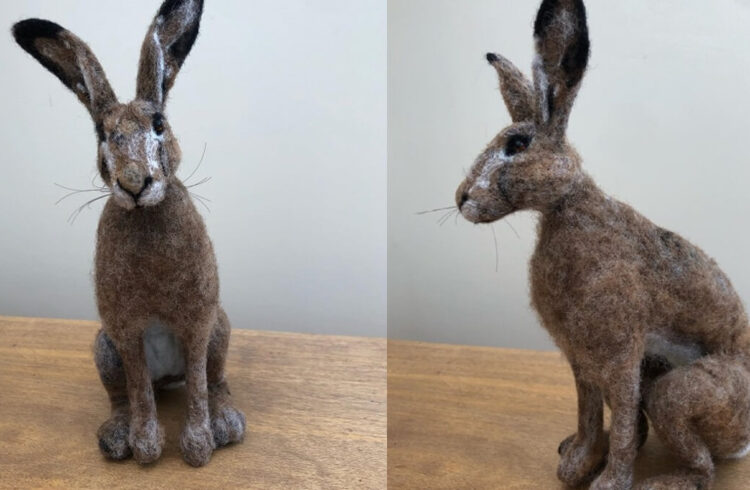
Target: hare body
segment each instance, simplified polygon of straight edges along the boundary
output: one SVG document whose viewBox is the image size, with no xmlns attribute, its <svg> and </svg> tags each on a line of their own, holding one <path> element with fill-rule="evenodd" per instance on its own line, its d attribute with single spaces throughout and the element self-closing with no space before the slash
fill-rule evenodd
<svg viewBox="0 0 750 490">
<path fill-rule="evenodd" d="M 589 45 L 585 6 L 581 0 L 543 0 L 534 25 L 536 51 L 531 82 L 507 59 L 492 53 L 486 56 L 500 77 L 500 89 L 514 123 L 499 133 L 477 159 L 456 193 L 456 203 L 463 217 L 475 223 L 493 222 L 518 210 L 536 210 L 540 215 L 537 246 L 530 262 L 531 300 L 543 324 L 571 364 L 578 396 L 578 431 L 560 444 L 559 479 L 572 487 L 593 480 L 591 489 L 627 489 L 633 485 L 633 461 L 648 432 L 647 414 L 656 433 L 685 465 L 679 473 L 658 476 L 641 483 L 641 488 L 707 488 L 713 480 L 713 459 L 746 455 L 750 441 L 750 330 L 744 307 L 727 277 L 707 254 L 676 234 L 656 226 L 629 206 L 604 194 L 581 168 L 581 159 L 564 137 L 568 118 L 589 58 Z M 612 423 L 608 434 L 603 429 L 603 403 L 612 409 Z"/>
<path fill-rule="evenodd" d="M 223 377 L 224 358 L 229 334 L 228 321 L 220 307 L 218 277 L 213 250 L 202 220 L 183 185 L 175 179 L 167 189 L 164 199 L 158 206 L 129 210 L 117 205 L 112 197 L 106 204 L 99 224 L 96 256 L 95 279 L 98 305 L 103 325 L 102 334 L 115 343 L 118 357 L 123 359 L 126 378 L 140 384 L 134 398 L 149 398 L 133 405 L 131 419 L 153 429 L 132 431 L 128 443 L 138 461 L 145 462 L 158 458 L 163 438 L 148 385 L 186 379 L 189 392 L 198 391 L 197 399 L 189 403 L 186 427 L 180 442 L 187 461 L 195 465 L 204 464 L 214 447 L 241 440 L 244 429 L 244 416 L 227 403 L 228 392 Z M 105 429 L 99 432 L 104 447 L 118 447 L 117 435 Z M 230 430 L 219 427 L 224 411 L 233 412 Z M 225 346 L 220 352 L 209 352 L 209 342 L 213 339 Z M 118 393 L 122 386 L 106 386 L 110 392 Z M 118 458 L 118 452 L 106 452 L 109 457 Z M 120 404 L 120 397 L 115 397 L 113 405 Z"/>
<path fill-rule="evenodd" d="M 159 458 L 165 437 L 156 416 L 153 390 L 184 379 L 187 390 L 187 415 L 180 442 L 184 459 L 194 467 L 208 463 L 214 448 L 243 439 L 245 416 L 232 406 L 224 368 L 231 326 L 219 302 L 219 283 L 215 255 L 204 224 L 185 187 L 176 176 L 182 154 L 164 113 L 167 94 L 197 37 L 203 8 L 203 0 L 165 0 L 155 17 L 143 43 L 137 81 L 137 98 L 128 104 L 118 102 L 97 59 L 83 41 L 59 25 L 46 20 L 30 19 L 17 23 L 12 30 L 17 42 L 77 95 L 94 120 L 98 142 L 98 167 L 101 178 L 112 192 L 99 219 L 95 265 L 96 298 L 103 326 L 95 339 L 95 361 L 112 406 L 112 416 L 98 430 L 100 448 L 107 457 L 120 460 L 132 454 L 139 463 L 149 463 Z"/>
<path fill-rule="evenodd" d="M 656 226 L 629 206 L 605 195 L 587 177 L 552 209 L 542 215 L 538 230 L 539 238 L 530 265 L 532 303 L 555 340 L 567 352 L 567 344 L 584 343 L 590 346 L 597 340 L 595 327 L 579 320 L 580 312 L 591 307 L 598 315 L 608 311 L 627 316 L 631 321 L 612 319 L 623 325 L 613 330 L 603 326 L 604 345 L 624 345 L 638 340 L 638 349 L 646 355 L 663 357 L 673 365 L 690 363 L 703 355 L 716 352 L 750 354 L 750 339 L 743 305 L 727 277 L 704 252 L 678 235 Z"/>
<path fill-rule="evenodd" d="M 532 302 L 543 323 L 572 365 L 578 383 L 588 385 L 588 390 L 579 390 L 600 406 L 605 398 L 613 411 L 626 420 L 630 431 L 635 431 L 639 409 L 645 409 L 658 435 L 687 463 L 690 470 L 681 476 L 669 476 L 673 488 L 688 488 L 711 482 L 713 468 L 710 456 L 718 458 L 741 454 L 750 442 L 750 403 L 747 367 L 750 363 L 750 338 L 744 309 L 728 278 L 704 252 L 677 235 L 655 225 L 626 205 L 606 196 L 587 178 L 540 218 L 538 243 L 530 264 Z M 565 452 L 558 474 L 569 485 L 579 485 L 606 459 L 600 442 L 604 435 L 599 407 L 583 414 L 592 454 L 598 442 L 601 448 L 586 459 L 572 451 Z M 618 433 L 612 430 L 608 446 L 621 451 L 627 460 L 633 457 L 639 443 L 638 437 L 623 438 L 620 448 L 611 446 Z M 671 371 L 655 380 L 643 380 L 642 362 L 659 362 Z M 704 374 L 707 363 L 720 373 L 715 380 Z M 629 475 L 620 478 L 615 488 L 627 485 Z M 690 446 L 683 438 L 692 432 L 696 441 Z"/>
</svg>

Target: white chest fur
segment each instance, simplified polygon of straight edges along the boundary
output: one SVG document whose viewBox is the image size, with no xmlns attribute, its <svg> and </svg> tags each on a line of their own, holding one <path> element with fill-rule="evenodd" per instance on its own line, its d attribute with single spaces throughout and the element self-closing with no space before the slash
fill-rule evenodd
<svg viewBox="0 0 750 490">
<path fill-rule="evenodd" d="M 146 360 L 152 380 L 156 381 L 167 376 L 183 376 L 185 371 L 185 362 L 181 344 L 170 330 L 166 326 L 155 320 L 150 322 L 144 334 L 144 347 Z"/>
</svg>

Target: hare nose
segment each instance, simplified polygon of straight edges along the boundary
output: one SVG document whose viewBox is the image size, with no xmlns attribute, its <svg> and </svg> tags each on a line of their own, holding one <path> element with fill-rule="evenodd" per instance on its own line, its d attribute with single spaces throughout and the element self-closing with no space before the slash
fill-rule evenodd
<svg viewBox="0 0 750 490">
<path fill-rule="evenodd" d="M 133 197 L 136 202 L 145 189 L 153 182 L 153 178 L 148 174 L 144 179 L 137 165 L 131 162 L 123 171 L 117 182 L 124 191 Z"/>
<path fill-rule="evenodd" d="M 458 208 L 461 209 L 461 208 L 465 202 L 469 199 L 469 196 L 467 192 L 465 190 L 460 196 L 459 202 L 458 204 Z"/>
<path fill-rule="evenodd" d="M 129 163 L 123 171 L 119 180 L 121 186 L 126 190 L 136 194 L 142 189 L 143 183 L 143 176 L 135 163 Z"/>
</svg>

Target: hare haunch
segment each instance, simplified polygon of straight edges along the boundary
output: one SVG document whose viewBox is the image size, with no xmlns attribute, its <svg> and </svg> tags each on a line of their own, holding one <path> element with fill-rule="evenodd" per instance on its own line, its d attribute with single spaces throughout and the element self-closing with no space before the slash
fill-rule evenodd
<svg viewBox="0 0 750 490">
<path fill-rule="evenodd" d="M 12 29 L 17 42 L 79 97 L 94 120 L 98 141 L 98 170 L 111 193 L 102 213 L 98 227 L 95 266 L 96 297 L 102 324 L 94 345 L 96 365 L 111 402 L 112 416 L 98 428 L 99 446 L 106 456 L 115 460 L 132 456 L 141 464 L 159 459 L 164 441 L 163 430 L 157 420 L 153 389 L 184 378 L 187 390 L 187 417 L 179 443 L 186 462 L 197 467 L 208 462 L 215 447 L 241 440 L 245 429 L 245 416 L 232 406 L 224 368 L 231 326 L 219 302 L 219 286 L 215 256 L 203 222 L 176 173 L 182 155 L 164 113 L 166 97 L 197 36 L 203 8 L 203 0 L 165 0 L 148 31 L 142 47 L 135 100 L 127 104 L 119 103 L 97 59 L 83 41 L 62 27 L 46 20 L 30 19 L 19 22 Z"/>
<path fill-rule="evenodd" d="M 568 117 L 589 58 L 589 42 L 584 3 L 579 0 L 543 0 L 533 27 L 537 55 L 533 64 L 533 83 L 506 59 L 491 53 L 486 58 L 499 74 L 501 92 L 513 122 L 490 142 L 457 190 L 455 199 L 462 215 L 473 223 L 492 222 L 521 209 L 539 211 L 538 242 L 530 263 L 531 299 L 542 323 L 572 365 L 578 396 L 578 431 L 560 444 L 559 479 L 573 487 L 593 479 L 592 489 L 627 489 L 633 485 L 633 461 L 648 432 L 647 416 L 658 435 L 683 463 L 681 472 L 654 477 L 640 484 L 641 488 L 707 488 L 713 481 L 714 459 L 740 457 L 750 451 L 750 331 L 744 307 L 729 280 L 710 257 L 678 235 L 658 227 L 625 204 L 607 196 L 582 169 L 580 157 L 565 139 Z M 612 409 L 612 422 L 608 435 L 603 429 L 603 401 Z"/>
</svg>

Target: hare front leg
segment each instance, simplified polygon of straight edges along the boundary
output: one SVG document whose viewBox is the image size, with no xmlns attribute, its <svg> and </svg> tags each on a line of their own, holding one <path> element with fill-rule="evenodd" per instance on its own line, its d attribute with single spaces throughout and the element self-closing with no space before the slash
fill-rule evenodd
<svg viewBox="0 0 750 490">
<path fill-rule="evenodd" d="M 576 487 L 594 478 L 602 468 L 606 457 L 608 444 L 607 437 L 603 430 L 603 403 L 601 391 L 595 386 L 582 380 L 577 368 L 573 368 L 578 398 L 578 431 L 561 442 L 558 451 L 561 457 L 557 472 L 558 478 L 568 486 Z"/>
<path fill-rule="evenodd" d="M 183 456 L 186 462 L 192 466 L 202 466 L 209 462 L 215 446 L 209 415 L 207 380 L 207 366 L 208 336 L 211 330 L 209 326 L 199 325 L 184 342 L 186 353 L 187 418 L 181 435 L 180 444 Z"/>
<path fill-rule="evenodd" d="M 126 328 L 114 330 L 117 332 L 128 332 L 128 334 L 118 335 L 113 339 L 121 357 L 126 377 L 128 398 L 130 407 L 130 427 L 128 441 L 136 461 L 142 464 L 153 462 L 160 457 L 164 441 L 164 430 L 158 422 L 152 382 L 145 356 L 143 341 L 143 329 Z"/>
<path fill-rule="evenodd" d="M 640 391 L 640 363 L 636 361 L 604 366 L 602 370 L 607 374 L 604 381 L 607 391 L 612 413 L 612 419 L 609 437 L 609 449 L 607 463 L 603 471 L 590 486 L 591 490 L 618 490 L 631 488 L 633 480 L 633 466 L 639 441 Z"/>
<path fill-rule="evenodd" d="M 223 309 L 219 308 L 217 323 L 212 333 L 208 348 L 207 367 L 207 377 L 209 396 L 209 405 L 212 430 L 215 444 L 219 447 L 235 442 L 241 441 L 244 435 L 246 423 L 244 413 L 232 406 L 229 388 L 224 375 L 224 369 L 231 328 L 229 321 Z"/>
<path fill-rule="evenodd" d="M 130 419 L 129 407 L 125 374 L 121 358 L 111 340 L 101 328 L 97 334 L 94 346 L 94 353 L 95 363 L 102 383 L 107 391 L 111 405 L 111 417 L 100 426 L 97 432 L 99 440 L 99 448 L 106 457 L 116 460 L 128 458 L 132 453 L 128 442 Z"/>
</svg>

